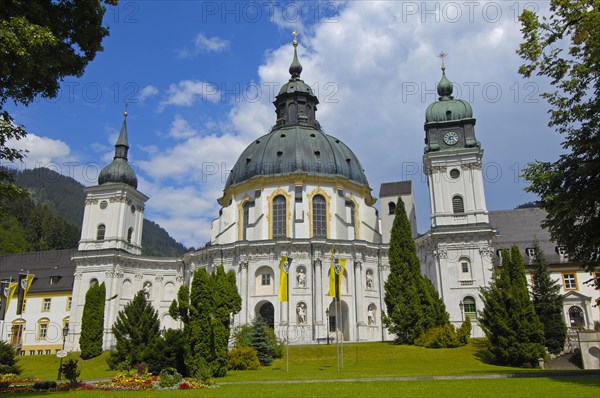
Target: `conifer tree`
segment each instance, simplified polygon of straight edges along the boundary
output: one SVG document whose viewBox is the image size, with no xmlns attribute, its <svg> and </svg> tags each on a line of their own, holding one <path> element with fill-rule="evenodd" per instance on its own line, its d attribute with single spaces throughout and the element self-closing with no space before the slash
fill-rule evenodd
<svg viewBox="0 0 600 398">
<path fill-rule="evenodd" d="M 563 350 L 567 334 L 567 328 L 563 316 L 563 298 L 560 293 L 561 287 L 557 282 L 551 278 L 547 268 L 547 264 L 543 252 L 536 241 L 535 248 L 535 257 L 533 263 L 534 270 L 533 274 L 532 299 L 535 310 L 544 328 L 544 333 L 545 345 L 550 353 L 557 354 Z"/>
<path fill-rule="evenodd" d="M 267 366 L 271 364 L 274 358 L 275 349 L 269 331 L 269 327 L 261 316 L 257 314 L 257 315 L 252 322 L 252 328 L 249 337 L 249 345 L 256 350 L 259 361 L 261 366 Z"/>
<path fill-rule="evenodd" d="M 207 373 L 213 376 L 220 377 L 225 376 L 227 369 L 227 350 L 230 332 L 231 315 L 238 312 L 241 308 L 241 298 L 238 293 L 234 272 L 225 273 L 223 266 L 219 266 L 210 276 L 204 267 L 195 271 L 190 294 L 187 294 L 187 287 L 182 287 L 179 292 L 177 301 L 174 301 L 170 308 L 170 314 L 176 319 L 181 319 L 184 323 L 184 332 L 188 343 L 186 349 L 185 362 L 190 375 L 203 375 Z"/>
<path fill-rule="evenodd" d="M 89 289 L 86 295 L 82 317 L 81 332 L 79 341 L 82 359 L 89 359 L 99 356 L 102 352 L 102 346 L 104 334 L 104 315 L 106 291 L 104 282 L 101 285 L 93 284 Z"/>
<path fill-rule="evenodd" d="M 145 361 L 149 355 L 153 355 L 148 349 L 156 344 L 156 340 L 160 335 L 160 323 L 158 319 L 158 313 L 147 300 L 144 291 L 140 290 L 134 297 L 118 314 L 116 322 L 112 325 L 112 331 L 116 340 L 116 346 L 115 351 L 111 352 L 109 364 L 113 369 L 123 367 L 130 369 L 139 363 Z"/>
<path fill-rule="evenodd" d="M 442 326 L 448 323 L 448 317 L 444 305 L 430 281 L 421 274 L 420 265 L 416 252 L 416 248 L 412 235 L 411 227 L 407 217 L 403 201 L 399 197 L 395 212 L 395 216 L 390 239 L 390 248 L 388 253 L 390 268 L 390 274 L 384 285 L 385 293 L 384 299 L 388 313 L 383 315 L 383 321 L 388 330 L 396 335 L 395 342 L 401 344 L 414 344 L 415 339 L 431 328 L 437 326 Z"/>
<path fill-rule="evenodd" d="M 480 320 L 481 325 L 488 339 L 487 353 L 492 361 L 499 365 L 522 367 L 536 367 L 539 358 L 544 356 L 545 351 L 543 345 L 543 327 L 536 314 L 529 295 L 522 257 L 517 246 L 513 246 L 510 252 L 505 248 L 502 252 L 502 267 L 498 269 L 490 286 L 482 289 L 481 296 L 484 306 Z"/>
</svg>

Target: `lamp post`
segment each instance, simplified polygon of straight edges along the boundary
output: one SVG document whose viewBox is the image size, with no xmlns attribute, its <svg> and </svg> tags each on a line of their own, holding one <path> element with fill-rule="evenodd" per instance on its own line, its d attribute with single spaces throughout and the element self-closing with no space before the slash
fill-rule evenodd
<svg viewBox="0 0 600 398">
<path fill-rule="evenodd" d="M 64 351 L 66 340 L 69 330 L 69 325 L 65 324 L 62 330 L 63 340 L 62 350 L 60 357 L 60 363 L 58 371 L 58 376 L 57 380 L 61 380 L 62 372 L 62 366 L 64 355 Z"/>
<path fill-rule="evenodd" d="M 330 312 L 328 308 L 326 311 L 327 324 L 326 325 L 326 333 L 327 345 L 331 344 L 330 343 L 329 336 L 330 318 L 329 320 Z"/>
<path fill-rule="evenodd" d="M 461 321 L 464 322 L 464 317 L 463 313 L 464 315 L 463 309 L 464 311 L 464 304 L 462 300 L 461 300 L 459 304 L 461 315 Z"/>
</svg>

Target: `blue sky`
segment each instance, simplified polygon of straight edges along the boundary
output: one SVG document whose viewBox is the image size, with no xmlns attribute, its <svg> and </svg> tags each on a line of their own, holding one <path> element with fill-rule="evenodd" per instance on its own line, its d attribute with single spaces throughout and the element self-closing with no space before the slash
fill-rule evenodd
<svg viewBox="0 0 600 398">
<path fill-rule="evenodd" d="M 561 153 L 560 136 L 547 127 L 547 104 L 538 95 L 549 89 L 546 81 L 537 78 L 525 80 L 516 72 L 521 62 L 515 52 L 522 38 L 516 16 L 524 6 L 546 12 L 547 2 L 491 1 L 426 2 L 394 1 L 302 2 L 122 1 L 118 7 L 106 10 L 105 22 L 111 34 L 104 41 L 104 51 L 90 64 L 81 78 L 65 78 L 59 98 L 41 99 L 27 107 L 10 107 L 11 112 L 32 134 L 15 145 L 31 151 L 21 167 L 48 166 L 87 185 L 94 185 L 100 168 L 110 162 L 126 101 L 129 114 L 130 161 L 137 169 L 140 190 L 150 196 L 145 215 L 167 229 L 171 235 L 188 246 L 199 246 L 210 238 L 210 221 L 218 215 L 217 198 L 221 195 L 226 176 L 244 148 L 257 137 L 267 133 L 274 121 L 273 93 L 289 78 L 288 69 L 292 56 L 292 31 L 299 31 L 299 58 L 303 66 L 302 78 L 313 87 L 321 102 L 317 117 L 326 132 L 343 140 L 359 157 L 376 197 L 382 182 L 413 179 L 420 233 L 429 229 L 429 207 L 427 187 L 422 171 L 424 109 L 436 99 L 435 86 L 440 77 L 439 51 L 446 52 L 447 77 L 455 83 L 455 96 L 471 101 L 477 121 L 476 134 L 485 151 L 484 170 L 487 202 L 489 210 L 508 209 L 536 198 L 522 190 L 527 185 L 518 175 L 529 160 L 553 160 Z"/>
</svg>

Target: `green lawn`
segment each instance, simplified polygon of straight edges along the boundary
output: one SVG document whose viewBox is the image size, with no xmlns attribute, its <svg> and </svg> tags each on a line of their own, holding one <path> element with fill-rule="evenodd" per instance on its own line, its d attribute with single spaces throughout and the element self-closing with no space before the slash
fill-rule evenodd
<svg viewBox="0 0 600 398">
<path fill-rule="evenodd" d="M 494 366 L 484 363 L 477 358 L 478 342 L 460 348 L 450 349 L 429 349 L 413 346 L 400 346 L 389 343 L 376 342 L 374 343 L 356 343 L 344 345 L 344 369 L 337 372 L 336 351 L 335 345 L 322 345 L 290 346 L 289 372 L 286 372 L 285 358 L 275 360 L 271 366 L 254 371 L 230 371 L 227 376 L 219 381 L 292 380 L 351 378 L 417 376 L 510 373 L 536 370 Z"/>
<path fill-rule="evenodd" d="M 411 346 L 398 346 L 387 343 L 356 343 L 344 345 L 344 368 L 337 372 L 336 345 L 290 346 L 289 372 L 285 371 L 285 358 L 275 360 L 272 366 L 253 371 L 230 371 L 225 378 L 217 379 L 218 388 L 201 390 L 124 392 L 78 391 L 67 393 L 50 393 L 51 396 L 90 397 L 115 397 L 119 396 L 142 397 L 196 396 L 209 397 L 261 397 L 332 396 L 378 396 L 495 397 L 545 396 L 550 397 L 570 396 L 599 397 L 600 377 L 557 377 L 545 376 L 537 378 L 469 379 L 464 380 L 350 381 L 334 381 L 340 379 L 400 377 L 411 376 L 447 376 L 478 375 L 529 372 L 545 373 L 545 370 L 532 370 L 493 366 L 482 362 L 479 358 L 478 351 L 481 343 L 476 341 L 463 348 L 434 350 Z M 20 357 L 19 363 L 24 369 L 24 374 L 50 380 L 55 380 L 59 361 L 53 356 Z M 101 357 L 86 361 L 79 361 L 83 379 L 109 377 L 116 373 L 107 369 L 105 352 Z M 271 384 L 226 384 L 233 382 L 258 382 L 275 382 Z M 46 393 L 32 393 L 25 396 L 49 395 Z M 301 382 L 304 380 L 316 380 L 316 382 Z M 317 380 L 330 380 L 323 383 Z"/>
<path fill-rule="evenodd" d="M 56 380 L 60 361 L 55 355 L 43 355 L 39 356 L 28 356 L 18 357 L 18 364 L 22 369 L 22 375 L 45 380 Z M 105 360 L 110 353 L 106 352 L 98 357 L 87 360 L 79 360 L 79 369 L 81 372 L 81 379 L 91 379 L 111 377 L 118 372 L 109 370 Z M 70 355 L 62 361 L 71 359 L 75 359 L 79 357 L 78 352 Z"/>
</svg>

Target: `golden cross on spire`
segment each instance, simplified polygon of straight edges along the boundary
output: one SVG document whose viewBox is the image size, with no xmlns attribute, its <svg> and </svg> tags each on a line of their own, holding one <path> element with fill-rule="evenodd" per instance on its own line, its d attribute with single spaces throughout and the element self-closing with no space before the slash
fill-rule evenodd
<svg viewBox="0 0 600 398">
<path fill-rule="evenodd" d="M 295 48 L 298 44 L 297 38 L 298 34 L 298 32 L 294 31 L 293 30 L 292 34 L 294 38 L 293 43 L 293 44 Z"/>
<path fill-rule="evenodd" d="M 441 60 L 442 65 L 442 69 L 445 69 L 445 65 L 444 60 L 447 55 L 447 54 L 442 51 L 438 56 Z"/>
</svg>

